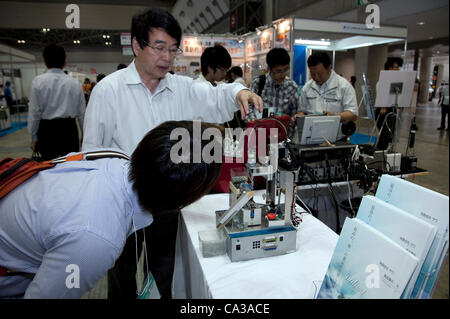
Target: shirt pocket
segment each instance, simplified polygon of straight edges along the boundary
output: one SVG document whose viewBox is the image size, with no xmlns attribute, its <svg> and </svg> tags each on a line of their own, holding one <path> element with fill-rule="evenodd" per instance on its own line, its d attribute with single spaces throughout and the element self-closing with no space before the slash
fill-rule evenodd
<svg viewBox="0 0 450 319">
<path fill-rule="evenodd" d="M 342 112 L 343 111 L 342 106 L 342 97 L 332 94 L 334 95 L 327 95 L 323 97 L 323 99 L 326 105 L 326 109 L 331 112 L 334 113 Z"/>
</svg>

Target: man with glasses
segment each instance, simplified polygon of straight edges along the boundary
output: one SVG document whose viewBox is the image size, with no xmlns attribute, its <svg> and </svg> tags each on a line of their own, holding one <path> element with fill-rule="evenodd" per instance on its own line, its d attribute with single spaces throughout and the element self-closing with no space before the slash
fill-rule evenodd
<svg viewBox="0 0 450 319">
<path fill-rule="evenodd" d="M 222 83 L 226 76 L 226 74 L 231 65 L 231 57 L 227 50 L 222 46 L 217 44 L 213 47 L 209 47 L 205 49 L 201 56 L 201 68 L 202 74 L 195 81 L 202 82 L 208 82 L 215 86 L 218 84 Z"/>
<path fill-rule="evenodd" d="M 214 123 L 222 123 L 233 118 L 234 111 L 240 109 L 244 115 L 248 112 L 248 104 L 253 103 L 255 107 L 262 110 L 262 101 L 260 97 L 239 84 L 230 84 L 214 87 L 205 83 L 198 83 L 188 77 L 170 74 L 176 55 L 183 53 L 179 47 L 181 42 L 181 29 L 178 23 L 170 13 L 155 8 L 133 17 L 131 30 L 132 48 L 135 57 L 128 67 L 114 72 L 103 79 L 91 94 L 85 117 L 83 146 L 83 150 L 93 147 L 116 147 L 128 154 L 132 153 L 144 135 L 151 129 L 168 120 L 201 120 Z M 171 286 L 174 264 L 174 251 L 179 211 L 164 214 L 164 218 L 155 218 L 153 223 L 149 228 L 145 228 L 149 265 L 162 298 L 171 298 Z M 140 256 L 143 234 L 139 233 L 138 248 L 133 237 L 129 238 L 120 257 L 108 274 L 108 297 L 114 299 L 125 299 L 136 298 L 136 250 Z"/>
<path fill-rule="evenodd" d="M 269 108 L 274 111 L 274 115 L 282 115 L 286 114 L 292 116 L 297 112 L 298 106 L 298 87 L 296 83 L 287 77 L 290 67 L 290 57 L 288 52 L 282 48 L 274 48 L 267 53 L 266 60 L 269 73 L 266 75 L 260 76 L 254 79 L 251 85 L 251 90 L 261 95 L 264 103 L 264 108 Z"/>
</svg>

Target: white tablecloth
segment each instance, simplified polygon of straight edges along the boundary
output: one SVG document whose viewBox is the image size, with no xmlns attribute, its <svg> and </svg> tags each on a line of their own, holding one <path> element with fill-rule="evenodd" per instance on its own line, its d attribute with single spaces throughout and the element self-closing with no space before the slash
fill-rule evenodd
<svg viewBox="0 0 450 319">
<path fill-rule="evenodd" d="M 204 258 L 199 248 L 198 231 L 215 230 L 215 210 L 229 209 L 228 194 L 214 194 L 205 196 L 198 201 L 182 210 L 180 217 L 177 238 L 174 276 L 173 283 L 173 297 L 181 299 L 189 298 L 240 299 L 286 299 L 290 298 L 299 299 L 315 297 L 326 272 L 339 236 L 316 218 L 309 214 L 302 214 L 303 221 L 298 228 L 296 251 L 289 254 L 238 262 L 231 262 L 227 254 L 219 256 Z M 263 202 L 260 190 L 255 197 L 256 202 Z"/>
</svg>

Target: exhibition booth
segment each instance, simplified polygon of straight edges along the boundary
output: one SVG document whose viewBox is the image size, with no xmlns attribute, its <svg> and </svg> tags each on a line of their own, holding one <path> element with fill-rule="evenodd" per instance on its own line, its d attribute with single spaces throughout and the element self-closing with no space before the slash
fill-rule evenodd
<svg viewBox="0 0 450 319">
<path fill-rule="evenodd" d="M 183 55 L 177 58 L 175 65 L 175 72 L 195 77 L 200 67 L 199 60 L 204 49 L 217 43 L 227 48 L 232 58 L 232 65 L 238 65 L 243 67 L 245 83 L 250 84 L 252 79 L 267 68 L 265 57 L 272 48 L 281 47 L 289 51 L 292 58 L 290 76 L 301 88 L 309 78 L 306 66 L 306 61 L 312 50 L 332 51 L 333 63 L 337 52 L 341 52 L 353 49 L 392 43 L 404 43 L 405 53 L 407 45 L 407 28 L 398 26 L 383 26 L 370 28 L 362 24 L 339 21 L 319 20 L 292 17 L 275 21 L 270 25 L 258 27 L 256 31 L 241 35 L 183 35 L 182 42 Z"/>
<path fill-rule="evenodd" d="M 338 141 L 327 139 L 323 133 L 330 129 L 333 116 L 317 117 L 318 121 L 309 128 L 306 120 L 296 122 L 301 138 L 270 144 L 268 154 L 251 163 L 249 158 L 244 172 L 232 168 L 228 193 L 210 194 L 182 210 L 179 223 L 174 277 L 173 298 L 323 298 L 327 299 L 348 298 L 430 298 L 448 251 L 448 197 L 424 188 L 403 179 L 428 173 L 412 165 L 406 169 L 403 162 L 415 157 L 375 150 L 371 145 L 357 145 L 348 140 Z M 283 47 L 291 54 L 290 76 L 300 88 L 309 80 L 307 57 L 315 50 L 331 52 L 334 66 L 338 52 L 393 43 L 404 43 L 405 54 L 407 46 L 407 31 L 406 27 L 384 26 L 370 28 L 364 24 L 297 18 L 276 20 L 269 26 L 260 27 L 254 32 L 242 35 L 186 35 L 182 41 L 183 55 L 176 59 L 175 72 L 195 77 L 200 68 L 199 59 L 204 49 L 217 43 L 227 48 L 232 58 L 232 64 L 243 67 L 245 83 L 249 86 L 253 78 L 266 71 L 266 55 L 272 48 Z M 381 67 L 371 73 L 380 81 L 380 91 L 385 99 L 374 101 L 364 74 L 356 74 L 364 78 L 362 99 L 369 110 L 376 106 L 410 107 L 415 71 L 394 72 L 384 71 L 380 74 Z M 377 290 L 367 280 L 368 266 L 374 266 L 381 279 L 376 282 Z M 302 138 L 316 129 L 322 140 L 309 143 Z M 413 198 L 419 198 L 419 194 L 426 194 L 433 205 L 405 198 L 409 195 Z M 266 189 L 257 189 L 256 177 L 265 177 Z M 270 117 L 260 120 L 257 125 L 275 118 Z M 278 267 L 284 271 L 267 273 Z M 367 50 L 366 64 L 370 63 Z M 373 164 L 387 165 L 381 168 Z M 427 210 L 426 216 L 420 212 Z"/>
</svg>

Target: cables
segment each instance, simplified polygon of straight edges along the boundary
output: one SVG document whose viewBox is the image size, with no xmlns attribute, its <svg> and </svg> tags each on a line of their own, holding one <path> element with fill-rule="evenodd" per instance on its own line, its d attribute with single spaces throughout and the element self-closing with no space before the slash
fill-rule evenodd
<svg viewBox="0 0 450 319">
<path fill-rule="evenodd" d="M 332 189 L 331 174 L 330 170 L 331 170 L 328 158 L 328 154 L 325 153 L 325 161 L 327 169 L 327 176 L 328 184 L 328 188 L 330 192 L 335 206 L 336 218 L 336 224 L 337 222 L 336 231 L 339 235 L 341 230 L 340 224 L 339 207 L 339 206 L 335 195 L 333 190 Z"/>
</svg>

